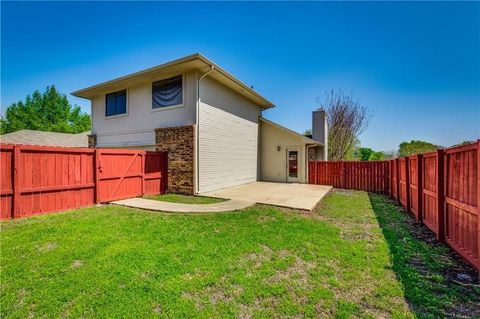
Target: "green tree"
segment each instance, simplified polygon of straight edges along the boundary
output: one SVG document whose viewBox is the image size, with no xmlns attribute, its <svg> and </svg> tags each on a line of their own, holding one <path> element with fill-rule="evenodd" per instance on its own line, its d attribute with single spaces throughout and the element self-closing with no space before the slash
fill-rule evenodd
<svg viewBox="0 0 480 319">
<path fill-rule="evenodd" d="M 369 160 L 384 160 L 388 158 L 388 156 L 383 152 L 379 151 L 375 151 L 371 156 Z"/>
<path fill-rule="evenodd" d="M 374 151 L 373 149 L 366 147 L 360 147 L 362 148 L 358 148 L 355 152 L 355 159 L 366 161 L 373 160 L 383 160 L 387 158 L 387 155 L 380 151 Z"/>
<path fill-rule="evenodd" d="M 375 153 L 371 148 L 365 147 L 360 147 L 362 148 L 358 148 L 355 152 L 355 158 L 357 158 L 359 160 L 367 161 L 371 159 L 372 155 Z"/>
<path fill-rule="evenodd" d="M 307 129 L 307 131 L 306 129 L 303 135 L 306 136 L 311 136 L 312 134 L 312 130 L 311 129 Z"/>
<path fill-rule="evenodd" d="M 81 111 L 80 106 L 72 106 L 69 102 L 65 94 L 59 93 L 53 85 L 47 86 L 46 90 L 42 93 L 37 90 L 31 95 L 27 95 L 25 101 L 20 101 L 9 106 L 5 113 L 5 117 L 0 118 L 0 134 L 8 133 L 24 129 L 59 132 L 70 133 L 78 133 L 90 130 L 91 124 L 89 115 Z"/>
<path fill-rule="evenodd" d="M 407 156 L 415 154 L 419 154 L 428 152 L 433 151 L 440 147 L 440 146 L 424 141 L 416 140 L 412 140 L 409 142 L 402 142 L 399 146 L 398 156 Z"/>
</svg>

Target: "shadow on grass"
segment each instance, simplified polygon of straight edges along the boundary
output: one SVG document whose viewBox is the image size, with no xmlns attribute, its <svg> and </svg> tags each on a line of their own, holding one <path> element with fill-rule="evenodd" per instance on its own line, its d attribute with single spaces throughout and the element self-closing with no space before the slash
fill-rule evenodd
<svg viewBox="0 0 480 319">
<path fill-rule="evenodd" d="M 369 193 L 370 202 L 389 248 L 394 271 L 403 288 L 406 299 L 413 311 L 421 318 L 437 318 L 441 317 L 458 318 L 480 318 L 480 288 L 476 271 L 446 245 L 437 241 L 434 234 L 422 224 L 416 222 L 414 218 L 402 208 L 398 206 L 386 196 Z"/>
</svg>

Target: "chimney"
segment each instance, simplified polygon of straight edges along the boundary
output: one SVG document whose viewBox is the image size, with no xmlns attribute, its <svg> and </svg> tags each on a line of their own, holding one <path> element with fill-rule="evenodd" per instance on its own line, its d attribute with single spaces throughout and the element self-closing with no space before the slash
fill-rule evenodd
<svg viewBox="0 0 480 319">
<path fill-rule="evenodd" d="M 328 133 L 327 116 L 325 110 L 320 109 L 312 112 L 312 139 L 321 143 L 324 145 L 323 150 L 323 160 L 327 160 L 328 138 Z"/>
</svg>

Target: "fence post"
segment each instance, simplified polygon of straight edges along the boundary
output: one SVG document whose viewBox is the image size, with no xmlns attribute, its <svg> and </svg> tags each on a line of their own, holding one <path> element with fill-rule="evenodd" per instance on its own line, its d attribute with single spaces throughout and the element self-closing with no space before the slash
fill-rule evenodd
<svg viewBox="0 0 480 319">
<path fill-rule="evenodd" d="M 480 227 L 480 139 L 478 140 L 477 141 L 477 164 L 476 162 L 477 168 L 477 177 L 476 175 L 477 183 L 477 195 L 476 193 L 477 199 L 477 227 Z M 479 256 L 480 254 L 480 236 L 477 236 L 477 250 Z M 478 274 L 478 275 L 480 281 L 480 268 Z"/>
<path fill-rule="evenodd" d="M 410 193 L 411 193 L 410 186 L 410 167 L 409 158 L 407 155 L 405 158 L 405 179 L 406 191 L 405 198 L 406 202 L 406 206 L 405 208 L 407 212 L 411 212 Z"/>
<path fill-rule="evenodd" d="M 390 178 L 389 182 L 390 198 L 393 198 L 393 161 L 395 160 L 390 160 L 389 163 L 389 170 Z"/>
<path fill-rule="evenodd" d="M 346 189 L 346 166 L 345 161 L 341 161 L 342 165 L 341 172 L 342 172 L 341 179 L 342 188 Z"/>
<path fill-rule="evenodd" d="M 437 179 L 437 200 L 438 222 L 438 232 L 437 237 L 439 241 L 444 242 L 445 240 L 445 205 L 444 182 L 444 149 L 437 149 L 437 165 L 436 169 Z"/>
<path fill-rule="evenodd" d="M 390 188 L 390 180 L 389 175 L 390 177 L 390 163 L 389 161 L 385 161 L 384 163 L 383 161 L 383 169 L 384 175 L 387 175 L 384 177 L 383 188 L 383 193 L 387 195 L 391 194 L 390 193 L 389 186 Z"/>
<path fill-rule="evenodd" d="M 401 205 L 400 198 L 400 178 L 399 174 L 400 170 L 399 166 L 399 159 L 397 158 L 395 159 L 396 177 L 396 200 L 398 205 Z"/>
<path fill-rule="evenodd" d="M 95 203 L 98 204 L 100 203 L 100 173 L 99 171 L 101 167 L 100 161 L 101 153 L 100 149 L 96 148 L 95 147 L 94 166 L 95 186 Z"/>
<path fill-rule="evenodd" d="M 423 155 L 421 154 L 417 154 L 417 221 L 421 221 L 423 217 L 423 163 L 422 165 L 423 159 Z"/>
<path fill-rule="evenodd" d="M 164 159 L 164 164 L 165 180 L 165 184 L 164 193 L 167 193 L 168 191 L 168 177 L 169 179 L 168 171 L 168 167 L 169 163 L 168 158 L 168 152 L 165 152 Z M 162 175 L 163 177 L 163 174 Z"/>
<path fill-rule="evenodd" d="M 146 151 L 143 151 L 141 157 L 142 157 L 141 166 L 142 174 L 141 191 L 142 196 L 146 195 L 145 194 L 145 172 L 146 166 L 145 168 L 146 156 L 147 155 Z"/>
<path fill-rule="evenodd" d="M 19 176 L 17 176 L 23 172 L 19 170 L 20 158 L 21 145 L 13 145 L 13 154 L 12 161 L 13 159 L 12 168 L 12 192 L 13 190 L 12 197 L 12 203 L 11 218 L 13 219 L 20 215 L 20 209 L 21 195 L 19 185 Z"/>
</svg>

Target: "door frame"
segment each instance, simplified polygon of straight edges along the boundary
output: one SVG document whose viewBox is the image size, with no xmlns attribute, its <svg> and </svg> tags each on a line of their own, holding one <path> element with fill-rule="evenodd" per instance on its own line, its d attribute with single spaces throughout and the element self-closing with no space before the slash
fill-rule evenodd
<svg viewBox="0 0 480 319">
<path fill-rule="evenodd" d="M 286 182 L 293 183 L 299 183 L 300 181 L 300 175 L 302 167 L 301 152 L 301 148 L 298 146 L 292 146 L 290 147 L 286 147 L 285 160 L 286 158 Z M 289 152 L 292 151 L 296 151 L 297 153 L 297 177 L 290 177 L 289 174 Z"/>
</svg>

